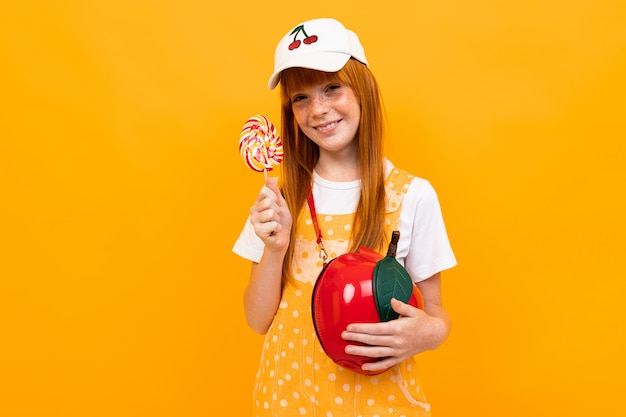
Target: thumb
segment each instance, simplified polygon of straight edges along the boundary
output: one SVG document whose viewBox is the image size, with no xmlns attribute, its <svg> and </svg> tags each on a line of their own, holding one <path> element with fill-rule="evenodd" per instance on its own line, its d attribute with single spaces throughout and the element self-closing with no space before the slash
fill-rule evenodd
<svg viewBox="0 0 626 417">
<path fill-rule="evenodd" d="M 276 202 L 281 206 L 287 205 L 285 200 L 278 185 L 278 178 L 274 177 L 268 177 L 265 182 L 265 186 L 276 194 Z"/>
<path fill-rule="evenodd" d="M 399 300 L 395 298 L 391 298 L 391 305 L 393 310 L 401 316 L 410 317 L 416 316 L 416 308 Z"/>
<path fill-rule="evenodd" d="M 276 194 L 280 194 L 280 191 L 278 185 L 278 179 L 275 177 L 267 177 L 265 181 L 265 186 L 276 193 Z"/>
</svg>

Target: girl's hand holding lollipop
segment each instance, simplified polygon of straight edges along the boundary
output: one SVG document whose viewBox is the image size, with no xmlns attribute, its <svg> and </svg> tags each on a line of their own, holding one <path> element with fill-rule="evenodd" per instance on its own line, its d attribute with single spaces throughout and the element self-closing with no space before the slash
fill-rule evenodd
<svg viewBox="0 0 626 417">
<path fill-rule="evenodd" d="M 255 172 L 264 172 L 265 184 L 251 210 L 251 219 L 255 232 L 264 242 L 268 247 L 285 249 L 289 241 L 289 232 L 292 220 L 286 203 L 274 178 L 268 179 L 267 172 L 271 171 L 281 163 L 284 155 L 282 142 L 272 122 L 263 115 L 255 115 L 247 120 L 242 129 L 239 142 L 239 148 L 240 154 L 247 166 Z"/>
</svg>

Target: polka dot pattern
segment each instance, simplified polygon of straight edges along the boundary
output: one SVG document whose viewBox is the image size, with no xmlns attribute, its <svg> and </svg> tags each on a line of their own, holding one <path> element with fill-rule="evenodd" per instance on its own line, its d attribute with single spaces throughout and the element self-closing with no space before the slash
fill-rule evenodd
<svg viewBox="0 0 626 417">
<path fill-rule="evenodd" d="M 310 305 L 313 286 L 322 266 L 310 217 L 306 210 L 298 222 L 295 246 L 296 254 L 292 268 L 295 279 L 291 279 L 286 283 L 276 316 L 267 334 L 262 351 L 254 392 L 254 415 L 258 417 L 309 416 L 341 417 L 346 416 L 376 417 L 389 416 L 430 416 L 429 406 L 420 388 L 414 361 L 410 359 L 382 374 L 374 376 L 365 376 L 345 369 L 332 362 L 325 354 L 316 336 L 312 322 Z M 336 215 L 320 214 L 321 224 L 326 251 L 334 257 L 348 250 L 353 215 Z M 395 170 L 389 176 L 386 184 L 388 196 L 386 230 L 389 234 L 397 224 L 402 198 L 411 178 L 405 171 Z"/>
</svg>

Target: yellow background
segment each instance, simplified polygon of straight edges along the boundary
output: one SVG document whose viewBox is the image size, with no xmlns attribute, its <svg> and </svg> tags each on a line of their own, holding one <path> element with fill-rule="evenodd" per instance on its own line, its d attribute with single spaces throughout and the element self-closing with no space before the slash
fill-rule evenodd
<svg viewBox="0 0 626 417">
<path fill-rule="evenodd" d="M 444 274 L 444 298 L 454 322 L 452 337 L 439 350 L 423 354 L 419 360 L 436 416 L 613 416 L 623 410 L 625 331 L 624 295 L 626 291 L 624 197 L 626 174 L 626 3 L 620 0 L 440 1 L 241 1 L 222 4 L 200 0 L 3 1 L 0 13 L 0 416 L 246 416 L 262 338 L 245 327 L 241 300 L 250 265 L 230 252 L 263 178 L 247 169 L 237 154 L 238 131 L 249 116 L 261 112 L 278 123 L 278 93 L 266 89 L 276 41 L 297 22 L 315 17 L 334 16 L 358 32 L 383 90 L 390 126 L 387 155 L 398 165 L 430 180 L 437 189 L 459 266 Z"/>
</svg>

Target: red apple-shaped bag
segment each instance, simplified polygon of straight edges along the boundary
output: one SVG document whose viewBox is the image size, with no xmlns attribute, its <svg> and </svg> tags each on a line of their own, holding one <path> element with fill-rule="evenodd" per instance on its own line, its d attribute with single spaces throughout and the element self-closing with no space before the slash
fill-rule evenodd
<svg viewBox="0 0 626 417">
<path fill-rule="evenodd" d="M 393 320 L 400 316 L 391 308 L 391 299 L 395 298 L 412 306 L 423 309 L 422 295 L 406 270 L 395 258 L 399 232 L 394 231 L 385 257 L 370 249 L 363 247 L 356 252 L 347 253 L 334 258 L 325 264 L 317 279 L 313 290 L 311 307 L 314 327 L 321 345 L 326 354 L 337 364 L 358 373 L 370 375 L 382 373 L 388 369 L 370 372 L 360 369 L 363 364 L 381 359 L 347 354 L 344 347 L 357 342 L 347 342 L 341 338 L 341 334 L 351 323 L 373 323 Z M 309 194 L 309 206 L 324 260 L 325 255 L 311 194 Z"/>
</svg>

